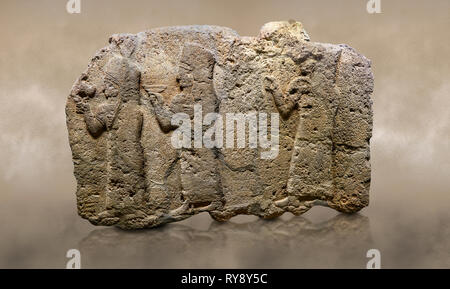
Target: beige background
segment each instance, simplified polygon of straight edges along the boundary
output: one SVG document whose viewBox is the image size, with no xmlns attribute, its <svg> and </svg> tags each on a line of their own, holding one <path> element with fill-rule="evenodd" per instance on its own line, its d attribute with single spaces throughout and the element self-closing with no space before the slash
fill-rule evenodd
<svg viewBox="0 0 450 289">
<path fill-rule="evenodd" d="M 450 4 L 448 0 L 424 1 L 382 1 L 382 14 L 367 14 L 365 0 L 338 1 L 130 1 L 82 0 L 81 15 L 70 15 L 65 10 L 66 1 L 2 1 L 0 8 L 0 267 L 65 267 L 67 250 L 74 247 L 81 250 L 83 267 L 146 267 L 150 268 L 229 267 L 297 268 L 304 267 L 349 267 L 364 268 L 367 261 L 365 254 L 369 248 L 379 248 L 383 267 L 450 267 L 450 149 L 449 46 Z M 315 208 L 302 217 L 285 216 L 275 221 L 261 221 L 251 217 L 234 218 L 231 224 L 217 225 L 206 215 L 199 215 L 183 222 L 154 230 L 132 233 L 110 228 L 96 228 L 76 215 L 75 182 L 65 123 L 64 105 L 72 84 L 98 49 L 106 45 L 110 34 L 124 32 L 133 33 L 160 26 L 196 24 L 210 24 L 231 27 L 241 35 L 256 35 L 265 22 L 290 19 L 302 21 L 313 42 L 347 43 L 372 60 L 375 79 L 374 106 L 374 134 L 371 142 L 372 154 L 372 182 L 370 206 L 354 217 L 342 216 L 329 209 Z"/>
</svg>

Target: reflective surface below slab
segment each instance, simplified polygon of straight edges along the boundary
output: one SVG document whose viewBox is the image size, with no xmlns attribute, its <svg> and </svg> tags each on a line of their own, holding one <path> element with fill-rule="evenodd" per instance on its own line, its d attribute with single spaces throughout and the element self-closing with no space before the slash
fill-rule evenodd
<svg viewBox="0 0 450 289">
<path fill-rule="evenodd" d="M 286 214 L 276 220 L 265 220 L 247 216 L 236 217 L 225 223 L 214 222 L 205 212 L 182 222 L 170 224 L 154 229 L 134 231 L 125 231 L 116 228 L 94 227 L 67 210 L 52 208 L 35 215 L 30 211 L 27 218 L 10 215 L 6 226 L 2 224 L 2 236 L 0 252 L 0 268 L 64 268 L 68 260 L 65 255 L 68 249 L 75 248 L 81 252 L 82 268 L 365 268 L 368 259 L 365 254 L 373 247 L 381 251 L 382 268 L 414 268 L 429 267 L 436 268 L 449 267 L 450 235 L 448 214 L 437 215 L 432 213 L 433 218 L 417 219 L 388 212 L 370 217 L 364 213 L 351 215 L 337 214 L 327 208 L 316 208 L 302 216 L 298 217 Z"/>
</svg>

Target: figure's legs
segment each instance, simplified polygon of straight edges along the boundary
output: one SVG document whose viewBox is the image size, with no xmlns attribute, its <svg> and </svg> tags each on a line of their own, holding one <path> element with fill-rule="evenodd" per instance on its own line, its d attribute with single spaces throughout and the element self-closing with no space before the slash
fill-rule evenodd
<svg viewBox="0 0 450 289">
<path fill-rule="evenodd" d="M 110 133 L 110 158 L 111 160 L 109 168 L 109 200 L 115 208 L 122 210 L 128 207 L 133 207 L 134 209 L 142 204 L 145 196 L 145 177 L 144 158 L 143 151 L 140 140 L 142 124 L 142 113 L 134 106 L 130 105 L 122 108 Z"/>
<path fill-rule="evenodd" d="M 212 150 L 204 148 L 200 149 L 190 150 L 186 149 L 181 152 L 181 182 L 185 199 L 189 201 L 191 208 L 207 208 L 211 203 L 220 199 L 219 191 L 220 187 L 220 177 L 217 171 L 217 160 Z"/>
<path fill-rule="evenodd" d="M 291 160 L 287 189 L 288 195 L 293 197 L 296 203 L 294 207 L 301 207 L 305 206 L 305 210 L 314 205 L 320 204 L 323 205 L 332 197 L 332 184 L 333 144 L 331 140 L 331 135 L 333 124 L 333 115 L 328 107 L 324 98 L 318 93 L 316 94 L 312 93 L 307 95 L 303 95 L 299 104 L 300 115 Z M 301 209 L 298 213 L 304 212 Z"/>
<path fill-rule="evenodd" d="M 317 143 L 310 143 L 306 141 L 298 140 L 297 141 L 294 146 L 292 158 L 291 162 L 287 187 L 288 195 L 293 196 L 300 200 L 309 201 L 317 199 L 322 199 L 331 190 L 332 182 L 331 172 L 332 160 L 331 147 L 329 144 Z"/>
</svg>

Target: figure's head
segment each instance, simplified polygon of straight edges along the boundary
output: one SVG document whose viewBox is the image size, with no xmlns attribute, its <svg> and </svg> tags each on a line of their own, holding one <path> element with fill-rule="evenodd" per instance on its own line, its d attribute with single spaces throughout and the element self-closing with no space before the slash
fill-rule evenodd
<svg viewBox="0 0 450 289">
<path fill-rule="evenodd" d="M 193 75 L 192 76 L 193 69 L 189 64 L 182 62 L 181 61 L 178 70 L 177 81 L 182 89 L 192 86 L 193 82 L 194 82 Z"/>
<path fill-rule="evenodd" d="M 299 76 L 301 77 L 294 78 L 289 84 L 287 88 L 287 93 L 291 95 L 292 98 L 297 100 L 300 99 L 303 94 L 309 94 L 311 91 L 311 84 L 308 78 L 304 76 Z"/>
<path fill-rule="evenodd" d="M 108 62 L 105 66 L 105 76 L 104 80 L 105 88 L 105 93 L 106 97 L 116 97 L 120 94 L 124 101 L 126 101 L 129 99 L 139 99 L 139 95 L 140 73 L 139 69 L 127 59 L 120 56 L 113 56 Z"/>
<path fill-rule="evenodd" d="M 105 90 L 104 92 L 106 97 L 108 98 L 117 96 L 119 92 L 119 87 L 120 87 L 119 83 L 115 78 L 110 75 L 106 74 L 104 80 Z"/>
<path fill-rule="evenodd" d="M 197 44 L 186 44 L 183 49 L 178 72 L 177 80 L 179 83 L 181 88 L 192 86 L 195 81 L 200 82 L 205 82 L 212 81 L 213 74 L 213 70 L 215 62 L 214 56 L 212 52 L 208 50 Z"/>
</svg>

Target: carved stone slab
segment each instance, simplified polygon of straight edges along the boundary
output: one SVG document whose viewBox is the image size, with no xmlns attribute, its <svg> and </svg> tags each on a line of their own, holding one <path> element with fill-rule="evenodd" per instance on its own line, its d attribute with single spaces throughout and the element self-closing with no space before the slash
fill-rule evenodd
<svg viewBox="0 0 450 289">
<path fill-rule="evenodd" d="M 231 29 L 213 26 L 190 26 L 159 28 L 136 34 L 117 34 L 109 38 L 109 45 L 98 52 L 72 88 L 66 106 L 67 123 L 77 185 L 78 213 L 95 225 L 114 225 L 128 229 L 152 227 L 186 218 L 200 212 L 208 212 L 215 220 L 224 221 L 238 214 L 250 214 L 272 219 L 288 211 L 298 216 L 318 204 L 348 213 L 355 212 L 369 204 L 370 162 L 369 142 L 372 131 L 372 102 L 373 80 L 370 61 L 348 46 L 312 42 L 299 22 L 269 22 L 263 26 L 258 37 L 241 37 Z"/>
</svg>

